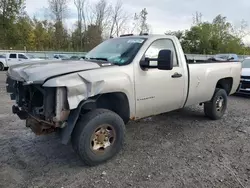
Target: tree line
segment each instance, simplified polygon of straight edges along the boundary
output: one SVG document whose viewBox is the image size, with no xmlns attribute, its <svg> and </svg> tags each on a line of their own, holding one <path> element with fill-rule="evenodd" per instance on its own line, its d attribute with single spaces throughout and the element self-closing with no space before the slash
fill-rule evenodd
<svg viewBox="0 0 250 188">
<path fill-rule="evenodd" d="M 213 22 L 202 21 L 202 14 L 197 12 L 193 17 L 193 23 L 189 30 L 168 31 L 165 34 L 175 35 L 181 42 L 183 49 L 185 53 L 200 54 L 206 54 L 229 53 L 234 53 L 242 55 L 246 54 L 250 54 L 250 48 L 243 43 L 243 38 L 250 34 L 249 33 L 247 22 L 243 20 L 240 22 L 239 26 L 236 26 L 227 21 L 226 17 L 219 14 L 211 21 Z"/>
<path fill-rule="evenodd" d="M 148 13 L 145 7 L 140 12 L 132 14 L 127 12 L 121 0 L 117 0 L 116 4 L 111 4 L 106 0 L 99 0 L 94 3 L 89 0 L 71 0 L 75 5 L 77 12 L 77 19 L 75 26 L 72 30 L 68 28 L 65 22 L 70 13 L 68 9 L 69 0 L 48 0 L 48 5 L 49 15 L 44 16 L 51 19 L 43 19 L 29 16 L 26 11 L 25 0 L 0 0 L 0 49 L 30 50 L 77 51 L 88 51 L 104 40 L 109 38 L 118 36 L 125 33 L 146 33 L 150 32 L 150 26 L 147 20 Z M 242 21 L 239 27 L 236 27 L 226 20 L 228 19 L 221 15 L 216 16 L 211 22 L 202 21 L 202 14 L 196 13 L 190 29 L 181 31 L 168 31 L 164 34 L 169 34 L 177 36 L 181 42 L 185 53 L 211 54 L 222 53 L 250 54 L 250 49 L 243 44 L 242 39 L 248 34 L 246 21 Z"/>
<path fill-rule="evenodd" d="M 0 49 L 53 50 L 78 51 L 88 51 L 107 38 L 118 36 L 123 33 L 138 32 L 148 32 L 147 17 L 147 11 L 144 7 L 140 12 L 133 15 L 128 14 L 124 8 L 121 0 L 117 0 L 115 5 L 108 3 L 108 0 L 100 0 L 93 4 L 90 0 L 72 0 L 77 10 L 78 17 L 73 30 L 68 29 L 65 21 L 70 13 L 68 8 L 69 0 L 48 0 L 49 8 L 49 15 L 45 15 L 51 19 L 39 19 L 35 17 L 30 18 L 25 9 L 25 0 L 0 0 Z"/>
</svg>

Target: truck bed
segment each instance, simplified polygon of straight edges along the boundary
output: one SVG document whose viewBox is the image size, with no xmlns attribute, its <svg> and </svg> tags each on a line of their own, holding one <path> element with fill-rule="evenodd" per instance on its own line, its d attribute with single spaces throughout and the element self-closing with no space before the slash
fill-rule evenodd
<svg viewBox="0 0 250 188">
<path fill-rule="evenodd" d="M 205 102 L 210 100 L 215 90 L 216 86 L 215 84 L 220 78 L 225 76 L 227 78 L 232 80 L 232 87 L 229 92 L 228 94 L 232 94 L 235 93 L 238 87 L 238 84 L 240 80 L 240 74 L 238 74 L 241 70 L 241 65 L 240 63 L 230 62 L 225 62 L 221 63 L 215 62 L 212 62 L 208 63 L 188 64 L 189 78 L 189 89 L 187 99 L 185 106 L 193 105 L 194 104 Z"/>
</svg>

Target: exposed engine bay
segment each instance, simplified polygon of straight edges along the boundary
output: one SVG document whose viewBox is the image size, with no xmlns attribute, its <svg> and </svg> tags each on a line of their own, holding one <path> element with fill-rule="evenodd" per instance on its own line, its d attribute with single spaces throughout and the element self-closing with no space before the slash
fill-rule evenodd
<svg viewBox="0 0 250 188">
<path fill-rule="evenodd" d="M 57 88 L 49 87 L 43 87 L 40 85 L 32 84 L 34 85 L 24 85 L 23 82 L 15 81 L 8 77 L 6 81 L 7 85 L 7 92 L 11 94 L 11 100 L 16 100 L 16 105 L 13 105 L 12 108 L 13 113 L 18 115 L 21 120 L 26 120 L 26 127 L 30 127 L 34 133 L 38 135 L 50 133 L 55 131 L 59 128 L 63 128 L 66 124 L 66 121 L 68 117 L 70 112 L 69 107 L 67 100 L 67 93 L 66 88 L 62 87 Z"/>
</svg>

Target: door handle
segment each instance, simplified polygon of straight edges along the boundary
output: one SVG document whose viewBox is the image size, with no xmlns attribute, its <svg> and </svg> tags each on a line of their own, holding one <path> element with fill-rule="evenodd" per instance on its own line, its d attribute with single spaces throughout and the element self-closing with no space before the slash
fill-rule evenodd
<svg viewBox="0 0 250 188">
<path fill-rule="evenodd" d="M 170 77 L 174 78 L 178 78 L 182 77 L 182 74 L 175 72 L 177 73 L 175 73 Z"/>
</svg>

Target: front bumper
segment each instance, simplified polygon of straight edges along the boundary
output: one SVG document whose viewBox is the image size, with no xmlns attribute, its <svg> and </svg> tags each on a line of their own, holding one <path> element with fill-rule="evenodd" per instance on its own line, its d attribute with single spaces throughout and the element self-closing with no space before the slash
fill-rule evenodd
<svg viewBox="0 0 250 188">
<path fill-rule="evenodd" d="M 42 135 L 51 133 L 56 131 L 57 127 L 53 124 L 44 120 L 38 118 L 32 115 L 26 111 L 21 109 L 17 106 L 13 105 L 12 108 L 12 113 L 17 115 L 21 120 L 26 120 L 26 127 L 28 127 L 37 135 Z"/>
<path fill-rule="evenodd" d="M 238 94 L 250 95 L 250 77 L 243 77 L 242 75 L 239 86 L 236 92 Z"/>
<path fill-rule="evenodd" d="M 57 88 L 43 87 L 39 85 L 23 85 L 23 83 L 14 80 L 7 76 L 6 83 L 6 91 L 10 94 L 11 100 L 14 100 L 17 104 L 12 106 L 12 112 L 18 116 L 22 120 L 26 120 L 26 127 L 32 128 L 32 131 L 38 135 L 50 133 L 56 131 L 56 129 L 64 127 L 70 112 L 67 101 L 67 93 L 65 88 Z"/>
</svg>

